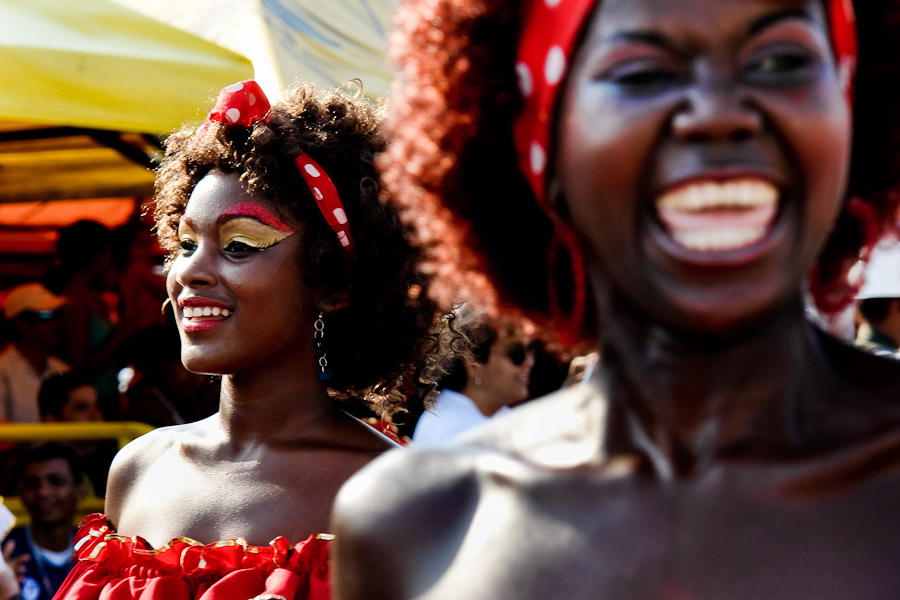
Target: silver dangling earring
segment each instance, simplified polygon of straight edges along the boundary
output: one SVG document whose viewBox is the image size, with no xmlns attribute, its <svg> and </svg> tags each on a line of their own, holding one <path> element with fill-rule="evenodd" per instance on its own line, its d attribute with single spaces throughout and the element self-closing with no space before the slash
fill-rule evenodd
<svg viewBox="0 0 900 600">
<path fill-rule="evenodd" d="M 320 381 L 329 382 L 332 375 L 332 371 L 328 366 L 327 355 L 327 351 L 324 345 L 324 328 L 325 326 L 323 313 L 320 311 L 317 318 L 314 323 L 314 340 L 313 353 L 317 360 L 318 368 L 316 375 Z"/>
<path fill-rule="evenodd" d="M 480 387 L 480 386 L 482 383 L 482 378 L 478 377 L 475 377 L 473 381 L 473 385 L 476 387 Z"/>
</svg>

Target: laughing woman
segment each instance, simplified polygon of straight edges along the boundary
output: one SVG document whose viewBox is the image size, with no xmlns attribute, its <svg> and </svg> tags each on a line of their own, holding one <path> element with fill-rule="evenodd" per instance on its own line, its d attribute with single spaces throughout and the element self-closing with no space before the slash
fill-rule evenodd
<svg viewBox="0 0 900 600">
<path fill-rule="evenodd" d="M 116 458 L 111 471 L 105 516 L 91 515 L 79 531 L 78 564 L 58 596 L 69 598 L 254 598 L 327 598 L 328 519 L 336 491 L 352 473 L 395 444 L 341 409 L 342 396 L 366 400 L 378 411 L 389 412 L 402 398 L 400 387 L 421 360 L 434 312 L 427 294 L 428 279 L 418 274 L 419 250 L 411 244 L 394 208 L 381 202 L 373 159 L 384 147 L 378 132 L 378 113 L 370 104 L 335 91 L 319 93 L 304 85 L 271 108 L 256 82 L 246 81 L 224 89 L 206 124 L 187 128 L 170 138 L 157 181 L 157 227 L 170 253 L 167 289 L 181 337 L 183 365 L 193 372 L 222 376 L 219 413 L 196 423 L 159 429 L 127 445 Z"/>
<path fill-rule="evenodd" d="M 892 213 L 899 172 L 900 2 L 883 0 L 406 0 L 401 3 L 394 52 L 404 74 L 393 92 L 392 144 L 384 161 L 386 184 L 419 223 L 447 206 L 503 299 L 550 318 L 564 294 L 548 294 L 557 281 L 562 247 L 574 257 L 575 309 L 581 304 L 579 256 L 583 254 L 601 360 L 591 381 L 514 410 L 446 449 L 386 454 L 350 480 L 336 500 L 334 565 L 339 599 L 627 599 L 894 598 L 900 588 L 900 371 L 896 362 L 861 353 L 813 327 L 804 316 L 807 289 L 822 309 L 835 312 L 853 296 L 846 269 L 874 242 Z M 379 586 L 366 585 L 370 572 L 379 572 Z"/>
</svg>

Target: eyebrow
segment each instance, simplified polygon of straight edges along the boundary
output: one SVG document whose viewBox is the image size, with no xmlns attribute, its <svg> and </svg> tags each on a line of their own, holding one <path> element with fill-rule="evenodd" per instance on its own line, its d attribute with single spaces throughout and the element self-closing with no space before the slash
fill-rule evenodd
<svg viewBox="0 0 900 600">
<path fill-rule="evenodd" d="M 637 42 L 655 46 L 667 49 L 672 49 L 672 45 L 663 35 L 649 31 L 634 30 L 628 31 L 618 32 L 610 36 L 599 41 L 602 44 L 621 42 Z"/>
<path fill-rule="evenodd" d="M 601 40 L 600 43 L 631 42 L 642 43 L 669 50 L 676 50 L 675 46 L 663 35 L 649 30 L 621 31 Z M 786 20 L 797 19 L 811 22 L 812 18 L 807 10 L 795 9 L 785 9 L 766 14 L 755 21 L 747 28 L 749 36 L 755 35 L 771 26 Z"/>
<path fill-rule="evenodd" d="M 767 14 L 761 17 L 751 24 L 747 31 L 751 36 L 757 34 L 769 27 L 784 20 L 800 19 L 809 22 L 813 21 L 811 15 L 804 9 L 786 9 Z"/>
<path fill-rule="evenodd" d="M 272 228 L 285 233 L 292 233 L 296 230 L 286 224 L 270 210 L 262 206 L 249 202 L 243 201 L 234 204 L 224 211 L 219 220 L 220 225 L 231 220 L 241 218 L 252 218 Z"/>
</svg>

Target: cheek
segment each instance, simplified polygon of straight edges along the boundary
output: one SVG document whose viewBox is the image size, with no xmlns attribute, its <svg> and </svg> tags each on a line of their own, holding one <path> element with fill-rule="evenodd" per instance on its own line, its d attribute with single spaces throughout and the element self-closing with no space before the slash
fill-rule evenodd
<svg viewBox="0 0 900 600">
<path fill-rule="evenodd" d="M 807 202 L 804 208 L 807 237 L 813 236 L 822 243 L 830 232 L 843 203 L 849 174 L 850 152 L 852 135 L 849 110 L 845 104 L 841 103 L 828 110 L 817 112 L 806 111 L 793 119 L 785 117 L 785 129 L 793 142 L 793 147 L 807 186 L 806 193 Z"/>
<path fill-rule="evenodd" d="M 169 296 L 174 299 L 180 289 L 180 285 L 176 282 L 176 275 L 179 269 L 178 263 L 180 259 L 176 258 L 169 263 L 166 273 L 166 288 Z"/>
<path fill-rule="evenodd" d="M 555 166 L 559 182 L 572 223 L 586 245 L 588 255 L 604 264 L 627 262 L 627 247 L 637 249 L 637 243 L 627 243 L 635 237 L 638 214 L 643 208 L 642 199 L 655 148 L 670 105 L 664 99 L 656 102 L 632 103 L 588 94 L 567 101 L 563 107 L 558 140 L 558 161 Z"/>
</svg>

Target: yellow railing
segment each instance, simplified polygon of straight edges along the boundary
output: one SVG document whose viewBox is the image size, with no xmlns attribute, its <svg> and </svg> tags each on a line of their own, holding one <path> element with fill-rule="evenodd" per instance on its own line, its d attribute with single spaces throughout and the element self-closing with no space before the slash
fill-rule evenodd
<svg viewBox="0 0 900 600">
<path fill-rule="evenodd" d="M 128 421 L 116 422 L 54 423 L 0 424 L 0 441 L 32 442 L 53 441 L 75 441 L 115 439 L 120 449 L 131 440 L 152 430 L 154 427 L 144 423 Z M 104 498 L 89 496 L 80 502 L 76 516 L 76 522 L 87 514 L 103 511 Z M 18 497 L 6 496 L 2 500 L 17 518 L 17 524 L 28 523 L 28 514 Z"/>
</svg>

